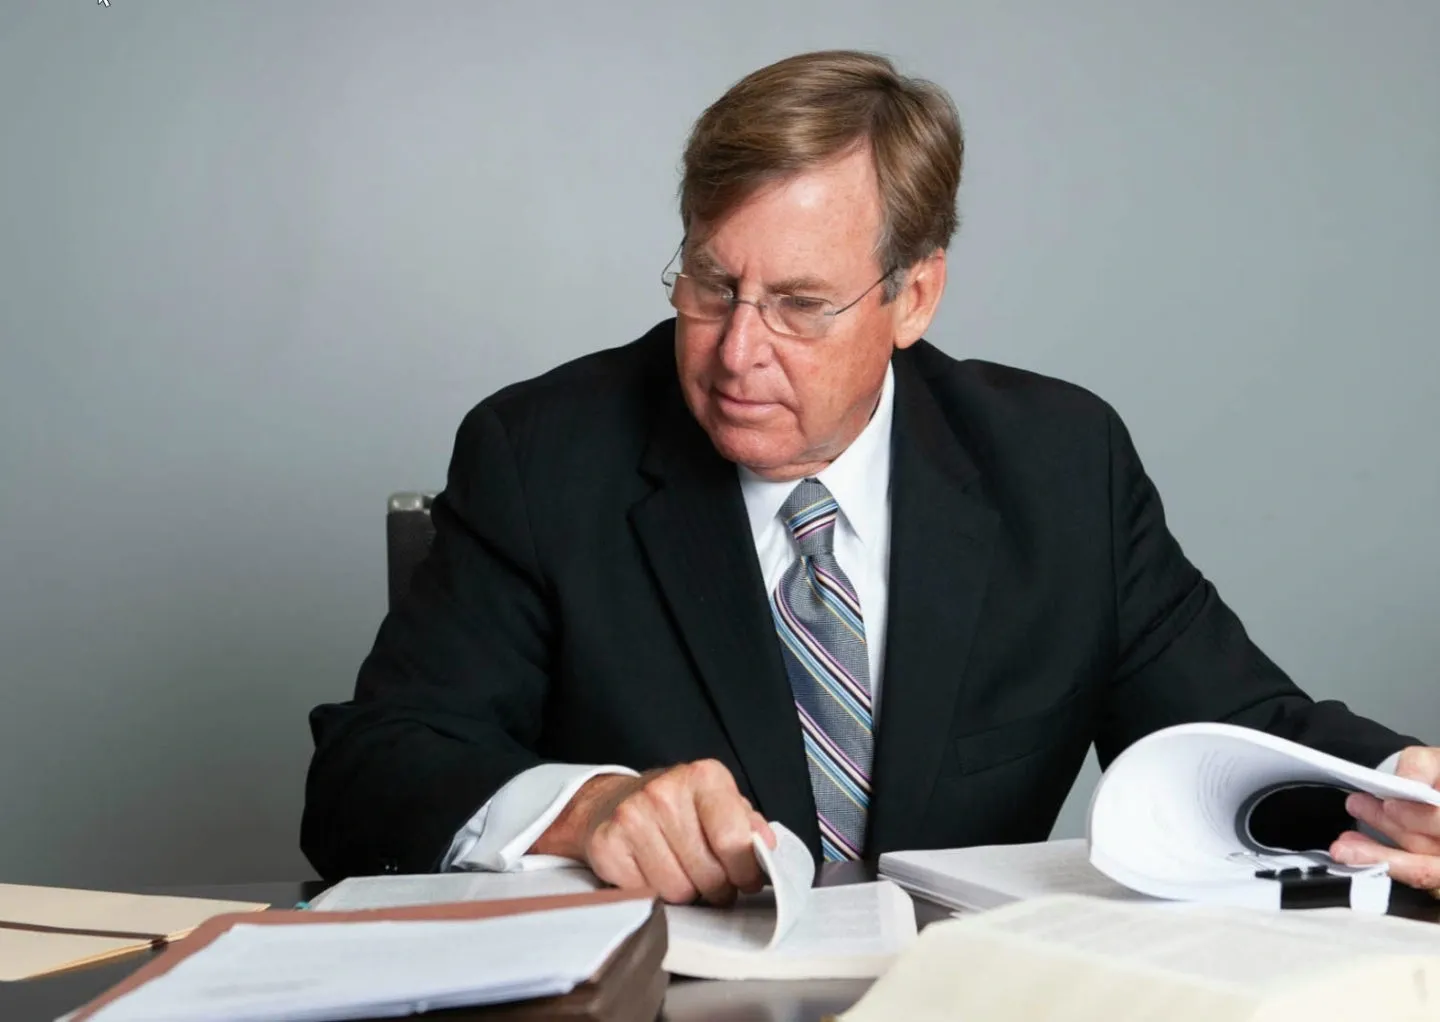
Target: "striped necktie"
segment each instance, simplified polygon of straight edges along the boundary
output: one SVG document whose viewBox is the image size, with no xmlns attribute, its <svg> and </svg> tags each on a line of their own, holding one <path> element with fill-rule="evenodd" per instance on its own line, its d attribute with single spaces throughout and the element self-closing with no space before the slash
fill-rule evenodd
<svg viewBox="0 0 1440 1022">
<path fill-rule="evenodd" d="M 858 596 L 833 555 L 833 539 L 839 505 L 822 483 L 808 478 L 797 485 L 779 511 L 800 552 L 770 596 L 787 675 L 797 707 L 819 823 L 822 851 L 826 862 L 860 858 L 864 846 L 872 756 L 872 712 L 866 639 Z"/>
</svg>

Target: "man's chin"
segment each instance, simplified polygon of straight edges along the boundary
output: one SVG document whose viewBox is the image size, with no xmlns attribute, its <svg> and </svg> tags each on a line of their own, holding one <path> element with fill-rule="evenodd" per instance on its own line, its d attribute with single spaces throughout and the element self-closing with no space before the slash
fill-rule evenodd
<svg viewBox="0 0 1440 1022">
<path fill-rule="evenodd" d="M 717 452 L 725 459 L 748 468 L 762 476 L 766 476 L 792 463 L 796 457 L 796 452 L 767 431 L 724 424 L 708 426 L 707 432 Z"/>
</svg>

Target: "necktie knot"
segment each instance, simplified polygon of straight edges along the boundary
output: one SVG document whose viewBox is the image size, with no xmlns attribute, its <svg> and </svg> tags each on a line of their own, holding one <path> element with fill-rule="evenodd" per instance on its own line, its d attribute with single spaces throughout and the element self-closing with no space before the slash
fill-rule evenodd
<svg viewBox="0 0 1440 1022">
<path fill-rule="evenodd" d="M 781 507 L 780 515 L 795 541 L 802 556 L 812 557 L 833 552 L 834 530 L 839 510 L 838 504 L 825 486 L 816 479 L 808 478 L 797 484 Z"/>
</svg>

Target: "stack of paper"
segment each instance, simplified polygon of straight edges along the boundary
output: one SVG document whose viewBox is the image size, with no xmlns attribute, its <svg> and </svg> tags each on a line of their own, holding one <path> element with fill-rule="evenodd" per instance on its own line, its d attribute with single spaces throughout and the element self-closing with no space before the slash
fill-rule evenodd
<svg viewBox="0 0 1440 1022">
<path fill-rule="evenodd" d="M 956 910 L 987 910 L 1017 901 L 1054 894 L 1077 894 L 1120 900 L 1152 900 L 1111 880 L 1089 863 L 1087 842 L 1082 838 L 1029 844 L 1003 845 L 885 853 L 879 859 L 879 872 L 913 893 Z"/>
<path fill-rule="evenodd" d="M 320 1022 L 329 1020 L 392 1017 L 454 1008 L 506 1004 L 558 997 L 605 975 L 613 1004 L 634 993 L 636 1006 L 654 1015 L 663 986 L 659 965 L 664 946 L 663 918 L 653 897 L 611 893 L 472 906 L 438 906 L 398 911 L 322 915 L 302 912 L 267 913 L 250 921 L 237 915 L 214 920 L 74 1016 L 74 1022 Z M 643 930 L 648 942 L 638 955 L 620 953 L 632 947 Z"/>
</svg>

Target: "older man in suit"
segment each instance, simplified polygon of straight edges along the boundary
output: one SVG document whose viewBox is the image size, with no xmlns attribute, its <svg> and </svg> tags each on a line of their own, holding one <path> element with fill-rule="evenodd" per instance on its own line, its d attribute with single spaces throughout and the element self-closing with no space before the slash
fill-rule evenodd
<svg viewBox="0 0 1440 1022">
<path fill-rule="evenodd" d="M 952 359 L 922 340 L 944 292 L 963 142 L 953 105 L 941 90 L 865 53 L 827 52 L 794 57 L 748 75 L 701 115 L 685 148 L 681 247 L 664 283 L 677 315 L 630 344 L 583 358 L 483 400 L 460 426 L 445 490 L 434 502 L 435 543 L 406 600 L 386 617 L 349 702 L 317 708 L 302 844 L 322 875 L 512 866 L 527 853 L 578 858 L 618 885 L 651 885 L 669 900 L 726 900 L 761 883 L 750 836 L 782 821 L 820 858 L 845 859 L 896 849 L 1044 839 L 1092 743 L 1104 764 L 1147 732 L 1198 719 L 1253 726 L 1371 766 L 1383 763 L 1432 784 L 1440 777 L 1440 754 L 1331 702 L 1314 702 L 1260 651 L 1167 529 L 1160 500 L 1114 410 L 1079 387 L 998 365 Z M 1440 813 L 1356 796 L 1349 809 L 1399 847 L 1346 831 L 1331 850 L 1347 862 L 1386 857 L 1400 879 L 1440 887 Z"/>
</svg>

